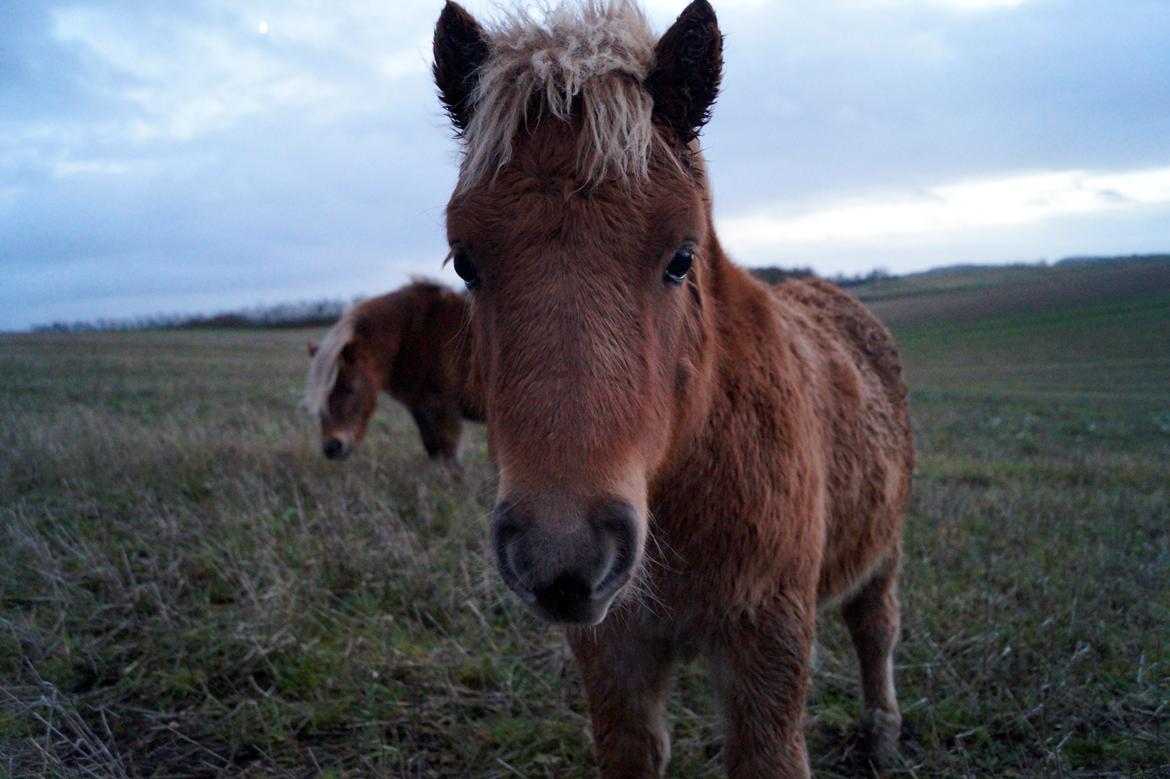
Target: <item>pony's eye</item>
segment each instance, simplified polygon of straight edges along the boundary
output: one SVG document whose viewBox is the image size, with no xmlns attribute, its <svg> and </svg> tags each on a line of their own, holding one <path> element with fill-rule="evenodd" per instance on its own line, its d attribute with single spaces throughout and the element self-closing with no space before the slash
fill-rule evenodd
<svg viewBox="0 0 1170 779">
<path fill-rule="evenodd" d="M 455 248 L 453 255 L 453 266 L 455 271 L 464 282 L 469 289 L 473 289 L 480 285 L 480 280 L 478 271 L 468 256 L 466 252 L 459 248 Z"/>
<path fill-rule="evenodd" d="M 666 283 L 677 285 L 681 285 L 693 265 L 694 253 L 692 249 L 687 246 L 678 250 L 666 267 L 663 278 Z"/>
</svg>

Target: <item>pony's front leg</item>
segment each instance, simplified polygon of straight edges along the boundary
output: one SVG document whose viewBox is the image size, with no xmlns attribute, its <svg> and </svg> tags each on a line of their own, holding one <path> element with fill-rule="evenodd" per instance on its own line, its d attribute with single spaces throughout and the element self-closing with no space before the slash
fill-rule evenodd
<svg viewBox="0 0 1170 779">
<path fill-rule="evenodd" d="M 810 776 L 803 730 L 803 714 L 808 684 L 815 615 L 815 604 L 783 599 L 766 607 L 728 619 L 712 651 L 714 674 L 722 698 L 726 727 L 725 760 L 732 779 L 787 779 Z"/>
<path fill-rule="evenodd" d="M 623 619 L 612 616 L 597 627 L 569 631 L 569 638 L 583 678 L 592 722 L 596 756 L 603 779 L 629 779 L 656 778 L 662 775 L 670 754 L 669 734 L 665 717 L 665 694 L 673 659 L 673 649 L 667 639 L 627 625 Z"/>
</svg>

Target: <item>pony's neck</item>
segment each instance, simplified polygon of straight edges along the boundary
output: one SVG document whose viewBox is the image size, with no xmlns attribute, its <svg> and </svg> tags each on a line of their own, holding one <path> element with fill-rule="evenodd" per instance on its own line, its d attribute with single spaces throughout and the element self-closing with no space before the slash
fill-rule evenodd
<svg viewBox="0 0 1170 779">
<path fill-rule="evenodd" d="M 704 275 L 700 282 L 699 299 L 692 312 L 699 332 L 698 345 L 690 360 L 698 367 L 694 398 L 688 400 L 687 416 L 694 422 L 689 426 L 692 446 L 695 434 L 701 436 L 711 432 L 710 418 L 716 407 L 724 378 L 741 372 L 743 368 L 735 355 L 755 351 L 741 342 L 745 339 L 766 338 L 759 328 L 743 321 L 746 311 L 759 311 L 769 304 L 770 292 L 747 271 L 733 263 L 721 246 L 712 223 L 703 246 L 703 256 L 707 258 Z"/>
<path fill-rule="evenodd" d="M 672 434 L 666 462 L 677 464 L 686 459 L 686 452 L 694 450 L 710 427 L 709 420 L 713 410 L 721 363 L 721 332 L 724 328 L 726 287 L 738 271 L 723 252 L 712 225 L 699 251 L 704 261 L 696 281 L 698 290 L 682 290 L 690 296 L 687 321 L 683 337 L 686 344 L 679 358 L 680 375 L 687 378 L 677 394 Z"/>
</svg>

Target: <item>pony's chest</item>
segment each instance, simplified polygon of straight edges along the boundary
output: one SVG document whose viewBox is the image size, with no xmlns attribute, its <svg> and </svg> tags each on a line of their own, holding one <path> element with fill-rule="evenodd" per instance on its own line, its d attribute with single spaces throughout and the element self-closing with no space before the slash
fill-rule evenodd
<svg viewBox="0 0 1170 779">
<path fill-rule="evenodd" d="M 667 485 L 657 491 L 651 507 L 654 517 L 647 546 L 649 586 L 676 609 L 683 603 L 709 612 L 711 604 L 757 602 L 790 581 L 800 587 L 816 580 L 826 529 L 826 497 L 823 465 L 809 448 L 794 450 L 777 448 L 757 453 L 754 458 L 711 461 L 683 471 L 673 489 Z"/>
</svg>

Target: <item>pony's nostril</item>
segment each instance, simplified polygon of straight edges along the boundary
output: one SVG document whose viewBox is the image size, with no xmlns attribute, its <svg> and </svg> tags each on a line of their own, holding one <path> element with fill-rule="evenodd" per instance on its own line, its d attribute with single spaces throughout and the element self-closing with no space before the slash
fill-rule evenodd
<svg viewBox="0 0 1170 779">
<path fill-rule="evenodd" d="M 525 583 L 517 571 L 513 561 L 514 545 L 506 544 L 497 551 L 497 563 L 502 577 L 507 585 L 528 604 L 533 604 L 536 600 L 536 595 Z"/>
<path fill-rule="evenodd" d="M 524 532 L 526 528 L 532 525 L 532 521 L 513 509 L 498 506 L 493 509 L 492 530 L 493 542 L 498 549 L 503 549 Z"/>
<path fill-rule="evenodd" d="M 327 439 L 323 442 L 322 449 L 324 456 L 330 459 L 335 459 L 341 455 L 343 450 L 343 444 L 339 439 L 332 437 Z"/>
<path fill-rule="evenodd" d="M 492 541 L 496 554 L 499 571 L 506 584 L 524 600 L 530 604 L 534 601 L 534 596 L 517 569 L 516 559 L 518 538 L 522 535 L 524 528 L 531 523 L 514 511 L 498 505 L 493 511 L 492 532 Z"/>
<path fill-rule="evenodd" d="M 639 553 L 638 546 L 637 515 L 632 505 L 625 501 L 609 501 L 594 508 L 593 517 L 607 551 L 605 565 L 596 571 L 597 578 L 594 584 L 595 597 L 606 597 L 622 586 L 629 578 Z"/>
</svg>

